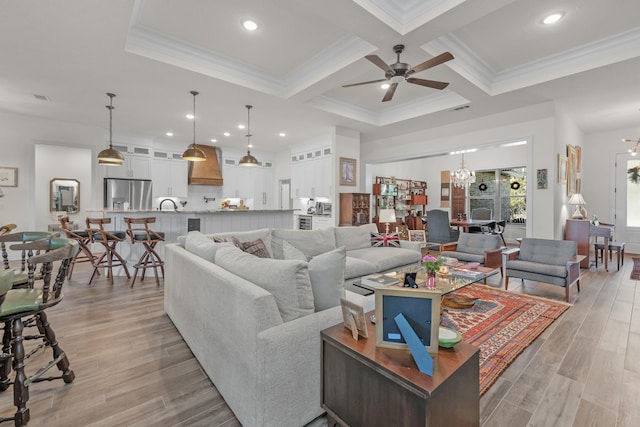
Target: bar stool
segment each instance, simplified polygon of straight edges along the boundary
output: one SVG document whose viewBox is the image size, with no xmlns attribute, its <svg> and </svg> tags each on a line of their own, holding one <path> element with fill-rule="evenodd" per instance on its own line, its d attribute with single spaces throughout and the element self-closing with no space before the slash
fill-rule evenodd
<svg viewBox="0 0 640 427">
<path fill-rule="evenodd" d="M 90 243 L 98 243 L 102 244 L 105 250 L 99 257 L 95 258 L 92 264 L 94 268 L 88 283 L 91 284 L 99 268 L 105 268 L 109 271 L 107 274 L 113 285 L 113 267 L 123 267 L 126 277 L 130 279 L 130 274 L 127 267 L 126 262 L 116 249 L 117 244 L 126 240 L 126 233 L 122 231 L 108 231 L 104 229 L 104 224 L 111 224 L 111 218 L 86 218 L 86 231 L 90 238 Z"/>
<path fill-rule="evenodd" d="M 93 264 L 97 256 L 92 253 L 90 247 L 91 239 L 88 232 L 83 230 L 73 230 L 70 228 L 68 215 L 60 218 L 61 230 L 66 233 L 67 238 L 72 239 L 77 241 L 79 245 L 79 250 L 72 260 L 67 272 L 68 278 L 70 281 L 75 264 L 75 263 L 90 262 Z"/>
<path fill-rule="evenodd" d="M 609 260 L 612 260 L 612 254 L 616 252 L 617 266 L 617 270 L 619 271 L 621 265 L 624 265 L 624 252 L 625 242 L 609 241 L 608 248 L 608 252 Z M 597 240 L 594 245 L 595 253 L 595 263 L 596 269 L 598 266 L 598 256 L 602 260 L 605 255 L 604 252 L 605 248 L 603 243 L 598 243 Z"/>
<path fill-rule="evenodd" d="M 138 262 L 134 265 L 135 271 L 131 287 L 134 286 L 137 276 L 138 270 L 142 268 L 142 273 L 141 280 L 144 280 L 146 268 L 153 268 L 156 280 L 157 286 L 159 286 L 159 280 L 157 268 L 161 269 L 162 276 L 164 280 L 164 263 L 155 250 L 157 243 L 164 241 L 165 233 L 153 231 L 149 228 L 149 224 L 157 222 L 155 217 L 136 218 L 124 217 L 128 227 L 127 232 L 133 246 L 137 243 L 143 243 L 144 251 Z"/>
</svg>

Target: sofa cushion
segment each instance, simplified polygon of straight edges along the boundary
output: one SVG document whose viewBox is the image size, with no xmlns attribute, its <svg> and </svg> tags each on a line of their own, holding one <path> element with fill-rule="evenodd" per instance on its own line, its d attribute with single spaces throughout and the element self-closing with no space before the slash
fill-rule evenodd
<svg viewBox="0 0 640 427">
<path fill-rule="evenodd" d="M 497 235 L 489 234 L 467 233 L 460 233 L 457 244 L 456 252 L 460 252 L 479 255 L 483 255 L 486 250 L 500 248 L 500 237 Z"/>
<path fill-rule="evenodd" d="M 215 256 L 216 252 L 219 248 L 233 246 L 233 244 L 229 242 L 215 242 L 210 238 L 206 236 L 199 231 L 190 231 L 185 237 L 184 242 L 184 246 L 186 250 L 208 261 L 213 262 L 215 261 Z"/>
<path fill-rule="evenodd" d="M 309 261 L 309 272 L 313 294 L 314 303 L 316 312 L 340 305 L 340 299 L 345 296 L 344 286 L 346 259 L 346 251 L 343 246 L 332 251 L 321 254 L 314 257 Z"/>
<path fill-rule="evenodd" d="M 326 228 L 315 230 L 302 230 L 276 229 L 272 230 L 272 246 L 274 257 L 278 259 L 284 259 L 283 250 L 283 242 L 285 240 L 298 249 L 309 259 L 314 256 L 336 249 L 335 233 L 333 228 Z"/>
<path fill-rule="evenodd" d="M 292 260 L 308 261 L 308 258 L 298 249 L 287 241 L 285 239 L 282 243 L 283 255 L 283 259 Z"/>
<path fill-rule="evenodd" d="M 575 241 L 563 240 L 557 240 L 533 238 L 524 238 L 521 243 L 519 257 L 520 260 L 562 266 L 566 265 L 567 260 L 577 255 L 577 244 Z"/>
<path fill-rule="evenodd" d="M 336 247 L 345 246 L 346 250 L 349 251 L 355 249 L 367 248 L 371 246 L 371 233 L 375 233 L 378 232 L 377 226 L 371 223 L 358 226 L 335 227 L 335 241 Z"/>
<path fill-rule="evenodd" d="M 313 291 L 311 287 L 308 264 L 302 261 L 292 260 L 280 260 L 268 258 L 259 258 L 243 252 L 237 247 L 225 247 L 218 250 L 215 257 L 216 264 L 230 272 L 245 279 L 270 292 L 274 297 L 282 318 L 286 322 L 314 313 Z"/>
<path fill-rule="evenodd" d="M 228 242 L 241 249 L 243 249 L 242 246 L 242 242 L 241 242 L 234 236 L 221 237 L 219 236 L 213 236 L 212 239 L 214 242 L 219 243 Z"/>
<path fill-rule="evenodd" d="M 375 273 L 377 272 L 375 265 L 367 260 L 354 257 L 347 255 L 346 259 L 345 274 L 345 279 L 349 279 L 356 278 Z M 346 254 L 348 254 L 352 251 L 350 251 Z"/>
<path fill-rule="evenodd" d="M 240 248 L 245 252 L 261 258 L 272 258 L 272 257 L 265 244 L 262 239 L 256 239 L 258 240 L 244 242 L 240 242 Z"/>
<path fill-rule="evenodd" d="M 566 265 L 555 265 L 546 263 L 542 263 L 520 260 L 509 260 L 507 263 L 507 267 L 508 273 L 512 270 L 522 271 L 540 274 L 542 275 L 560 277 L 564 278 L 568 275 Z"/>
<path fill-rule="evenodd" d="M 370 233 L 371 238 L 370 239 L 371 243 L 371 247 L 393 247 L 400 248 L 400 243 L 398 233 Z"/>
<path fill-rule="evenodd" d="M 484 255 L 480 255 L 471 253 L 460 252 L 450 251 L 444 251 L 440 253 L 441 256 L 446 257 L 454 258 L 460 261 L 465 262 L 477 262 L 484 265 Z"/>
<path fill-rule="evenodd" d="M 384 247 L 377 248 L 357 249 L 348 252 L 348 256 L 365 260 L 375 266 L 375 272 L 381 272 L 398 267 L 414 263 L 419 263 L 423 257 L 420 252 L 408 249 Z"/>
</svg>

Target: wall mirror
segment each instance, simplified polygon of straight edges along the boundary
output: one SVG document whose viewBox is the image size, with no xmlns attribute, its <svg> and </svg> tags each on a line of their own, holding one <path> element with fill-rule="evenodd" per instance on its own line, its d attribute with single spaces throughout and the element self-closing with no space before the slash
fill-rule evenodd
<svg viewBox="0 0 640 427">
<path fill-rule="evenodd" d="M 50 211 L 65 211 L 69 213 L 75 213 L 79 211 L 80 207 L 80 184 L 78 180 L 74 179 L 59 178 L 55 178 L 50 181 Z"/>
</svg>

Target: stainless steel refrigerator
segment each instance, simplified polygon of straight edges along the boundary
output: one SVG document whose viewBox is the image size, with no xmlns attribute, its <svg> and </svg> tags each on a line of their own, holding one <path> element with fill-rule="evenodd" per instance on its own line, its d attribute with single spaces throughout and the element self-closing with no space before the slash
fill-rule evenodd
<svg viewBox="0 0 640 427">
<path fill-rule="evenodd" d="M 124 209 L 139 210 L 152 210 L 152 180 L 104 178 L 104 207 L 108 209 L 113 209 L 120 210 Z"/>
</svg>

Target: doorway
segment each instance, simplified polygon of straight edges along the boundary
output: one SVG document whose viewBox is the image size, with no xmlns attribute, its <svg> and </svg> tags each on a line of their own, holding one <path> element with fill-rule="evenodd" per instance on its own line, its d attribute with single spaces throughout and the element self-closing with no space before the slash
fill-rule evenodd
<svg viewBox="0 0 640 427">
<path fill-rule="evenodd" d="M 633 156 L 628 153 L 620 153 L 616 155 L 615 176 L 615 212 L 614 216 L 615 234 L 615 240 L 625 242 L 625 251 L 631 253 L 640 253 L 640 158 Z"/>
<path fill-rule="evenodd" d="M 292 203 L 291 195 L 290 190 L 290 179 L 279 180 L 279 184 L 280 192 L 279 190 L 280 209 L 291 209 Z"/>
</svg>

